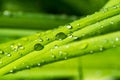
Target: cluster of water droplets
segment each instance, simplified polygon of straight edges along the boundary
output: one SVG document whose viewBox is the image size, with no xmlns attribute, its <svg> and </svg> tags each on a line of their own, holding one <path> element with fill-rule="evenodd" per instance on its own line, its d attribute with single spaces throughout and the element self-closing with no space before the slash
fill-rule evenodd
<svg viewBox="0 0 120 80">
<path fill-rule="evenodd" d="M 24 50 L 25 48 L 22 44 L 18 43 L 19 44 L 11 44 L 10 46 L 12 51 L 18 52 L 16 51 L 20 50 Z"/>
</svg>

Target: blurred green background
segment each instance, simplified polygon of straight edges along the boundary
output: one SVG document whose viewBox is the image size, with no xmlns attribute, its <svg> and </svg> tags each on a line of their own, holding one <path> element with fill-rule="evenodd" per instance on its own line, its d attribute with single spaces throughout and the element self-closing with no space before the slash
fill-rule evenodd
<svg viewBox="0 0 120 80">
<path fill-rule="evenodd" d="M 94 13 L 95 12 L 100 10 L 105 4 L 108 0 L 0 0 L 0 43 L 3 43 L 8 41 L 13 40 L 26 36 L 34 34 L 38 32 L 45 31 L 51 29 L 57 28 L 58 26 L 67 24 L 75 20 Z M 50 64 L 40 67 L 40 69 L 35 68 L 28 70 L 18 72 L 14 74 L 7 75 L 3 77 L 3 80 L 6 79 L 10 80 L 14 79 L 18 80 L 120 80 L 120 66 L 119 59 L 120 53 L 119 48 L 115 48 L 108 51 L 103 52 L 89 55 L 81 57 L 63 61 L 58 62 Z"/>
</svg>

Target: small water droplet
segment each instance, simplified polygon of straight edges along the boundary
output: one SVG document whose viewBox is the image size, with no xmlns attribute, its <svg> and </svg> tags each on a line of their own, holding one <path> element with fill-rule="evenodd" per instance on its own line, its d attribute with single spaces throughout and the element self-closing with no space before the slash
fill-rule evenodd
<svg viewBox="0 0 120 80">
<path fill-rule="evenodd" d="M 43 39 L 41 38 L 38 39 L 40 40 L 38 41 L 43 42 Z"/>
<path fill-rule="evenodd" d="M 99 47 L 101 48 L 98 50 L 103 51 L 103 47 Z"/>
<path fill-rule="evenodd" d="M 51 57 L 54 58 L 55 58 L 55 55 L 52 54 Z"/>
<path fill-rule="evenodd" d="M 55 45 L 54 47 L 55 49 L 58 48 L 58 45 Z"/>
<path fill-rule="evenodd" d="M 8 71 L 11 73 L 14 71 L 12 70 Z"/>
<path fill-rule="evenodd" d="M 77 24 L 77 26 L 80 26 L 80 24 Z"/>
<path fill-rule="evenodd" d="M 47 38 L 45 39 L 48 41 L 51 39 Z"/>
<path fill-rule="evenodd" d="M 0 54 L 4 54 L 4 51 L 0 50 Z"/>
<path fill-rule="evenodd" d="M 10 11 L 6 10 L 4 11 L 3 12 L 4 17 L 5 16 L 10 16 L 8 17 L 12 16 L 12 13 Z"/>
<path fill-rule="evenodd" d="M 36 65 L 41 66 L 41 64 L 39 63 Z"/>
<path fill-rule="evenodd" d="M 101 24 L 100 28 L 104 28 L 103 24 L 102 26 Z"/>
<path fill-rule="evenodd" d="M 117 38 L 114 40 L 119 41 L 119 37 L 115 37 Z"/>
<path fill-rule="evenodd" d="M 67 36 L 62 32 L 61 31 L 60 33 L 56 34 L 55 38 L 56 36 L 56 40 L 62 40 L 66 38 Z"/>
<path fill-rule="evenodd" d="M 65 57 L 64 60 L 65 58 L 65 60 L 69 58 Z"/>
<path fill-rule="evenodd" d="M 12 56 L 10 55 L 12 54 L 7 54 L 8 57 Z"/>
<path fill-rule="evenodd" d="M 93 50 L 91 50 L 90 53 L 93 54 Z"/>
<path fill-rule="evenodd" d="M 69 24 L 65 26 L 69 29 L 72 29 L 72 26 Z"/>
<path fill-rule="evenodd" d="M 114 22 L 112 21 L 110 21 L 110 24 L 114 24 Z"/>
<path fill-rule="evenodd" d="M 2 61 L 0 61 L 0 64 L 2 64 Z"/>
<path fill-rule="evenodd" d="M 31 66 L 26 66 L 27 69 L 31 68 L 29 67 Z"/>
<path fill-rule="evenodd" d="M 87 48 L 88 44 L 89 43 L 84 43 L 80 45 L 80 49 L 84 49 Z"/>
<path fill-rule="evenodd" d="M 39 43 L 38 43 L 34 45 L 34 50 L 38 51 L 43 49 L 45 47 Z"/>
</svg>

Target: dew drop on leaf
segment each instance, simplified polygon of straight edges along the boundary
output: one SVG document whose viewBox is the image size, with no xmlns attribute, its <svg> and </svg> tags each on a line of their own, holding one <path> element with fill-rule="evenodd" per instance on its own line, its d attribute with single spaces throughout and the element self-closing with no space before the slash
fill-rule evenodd
<svg viewBox="0 0 120 80">
<path fill-rule="evenodd" d="M 55 45 L 54 47 L 55 49 L 58 48 L 58 45 Z"/>
<path fill-rule="evenodd" d="M 112 21 L 110 21 L 110 24 L 114 24 L 114 22 Z"/>
<path fill-rule="evenodd" d="M 34 45 L 34 50 L 38 51 L 43 49 L 45 47 L 39 43 L 38 43 Z"/>
<path fill-rule="evenodd" d="M 6 55 L 9 57 L 12 55 L 10 53 Z"/>
<path fill-rule="evenodd" d="M 12 15 L 12 13 L 10 11 L 6 10 L 4 12 L 3 10 L 3 15 L 6 16 L 11 17 Z"/>
<path fill-rule="evenodd" d="M 69 24 L 65 26 L 69 29 L 72 29 L 72 26 Z"/>
<path fill-rule="evenodd" d="M 8 71 L 11 73 L 14 71 L 12 70 Z"/>
<path fill-rule="evenodd" d="M 0 54 L 4 54 L 4 51 L 0 50 Z"/>
<path fill-rule="evenodd" d="M 87 48 L 88 44 L 89 43 L 84 43 L 80 45 L 80 49 L 84 49 Z"/>
<path fill-rule="evenodd" d="M 114 40 L 119 41 L 119 37 L 115 37 L 117 38 Z"/>
<path fill-rule="evenodd" d="M 0 61 L 0 64 L 2 64 L 2 61 Z"/>
<path fill-rule="evenodd" d="M 55 39 L 58 40 L 62 40 L 66 38 L 68 36 L 66 35 L 62 32 L 61 32 L 57 34 L 56 33 Z"/>
<path fill-rule="evenodd" d="M 41 64 L 39 63 L 36 65 L 41 66 Z"/>
</svg>

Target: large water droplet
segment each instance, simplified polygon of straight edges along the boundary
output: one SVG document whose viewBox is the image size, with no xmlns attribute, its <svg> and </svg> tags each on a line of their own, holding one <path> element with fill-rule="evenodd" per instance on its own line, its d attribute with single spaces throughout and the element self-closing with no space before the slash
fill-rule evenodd
<svg viewBox="0 0 120 80">
<path fill-rule="evenodd" d="M 61 32 L 57 34 L 56 34 L 55 38 L 56 36 L 56 40 L 62 40 L 66 38 L 68 36 L 66 35 L 62 32 Z"/>
<path fill-rule="evenodd" d="M 43 49 L 45 47 L 39 43 L 38 43 L 34 45 L 34 50 L 38 51 Z"/>
<path fill-rule="evenodd" d="M 72 29 L 72 26 L 69 24 L 65 26 L 69 29 Z"/>
</svg>

